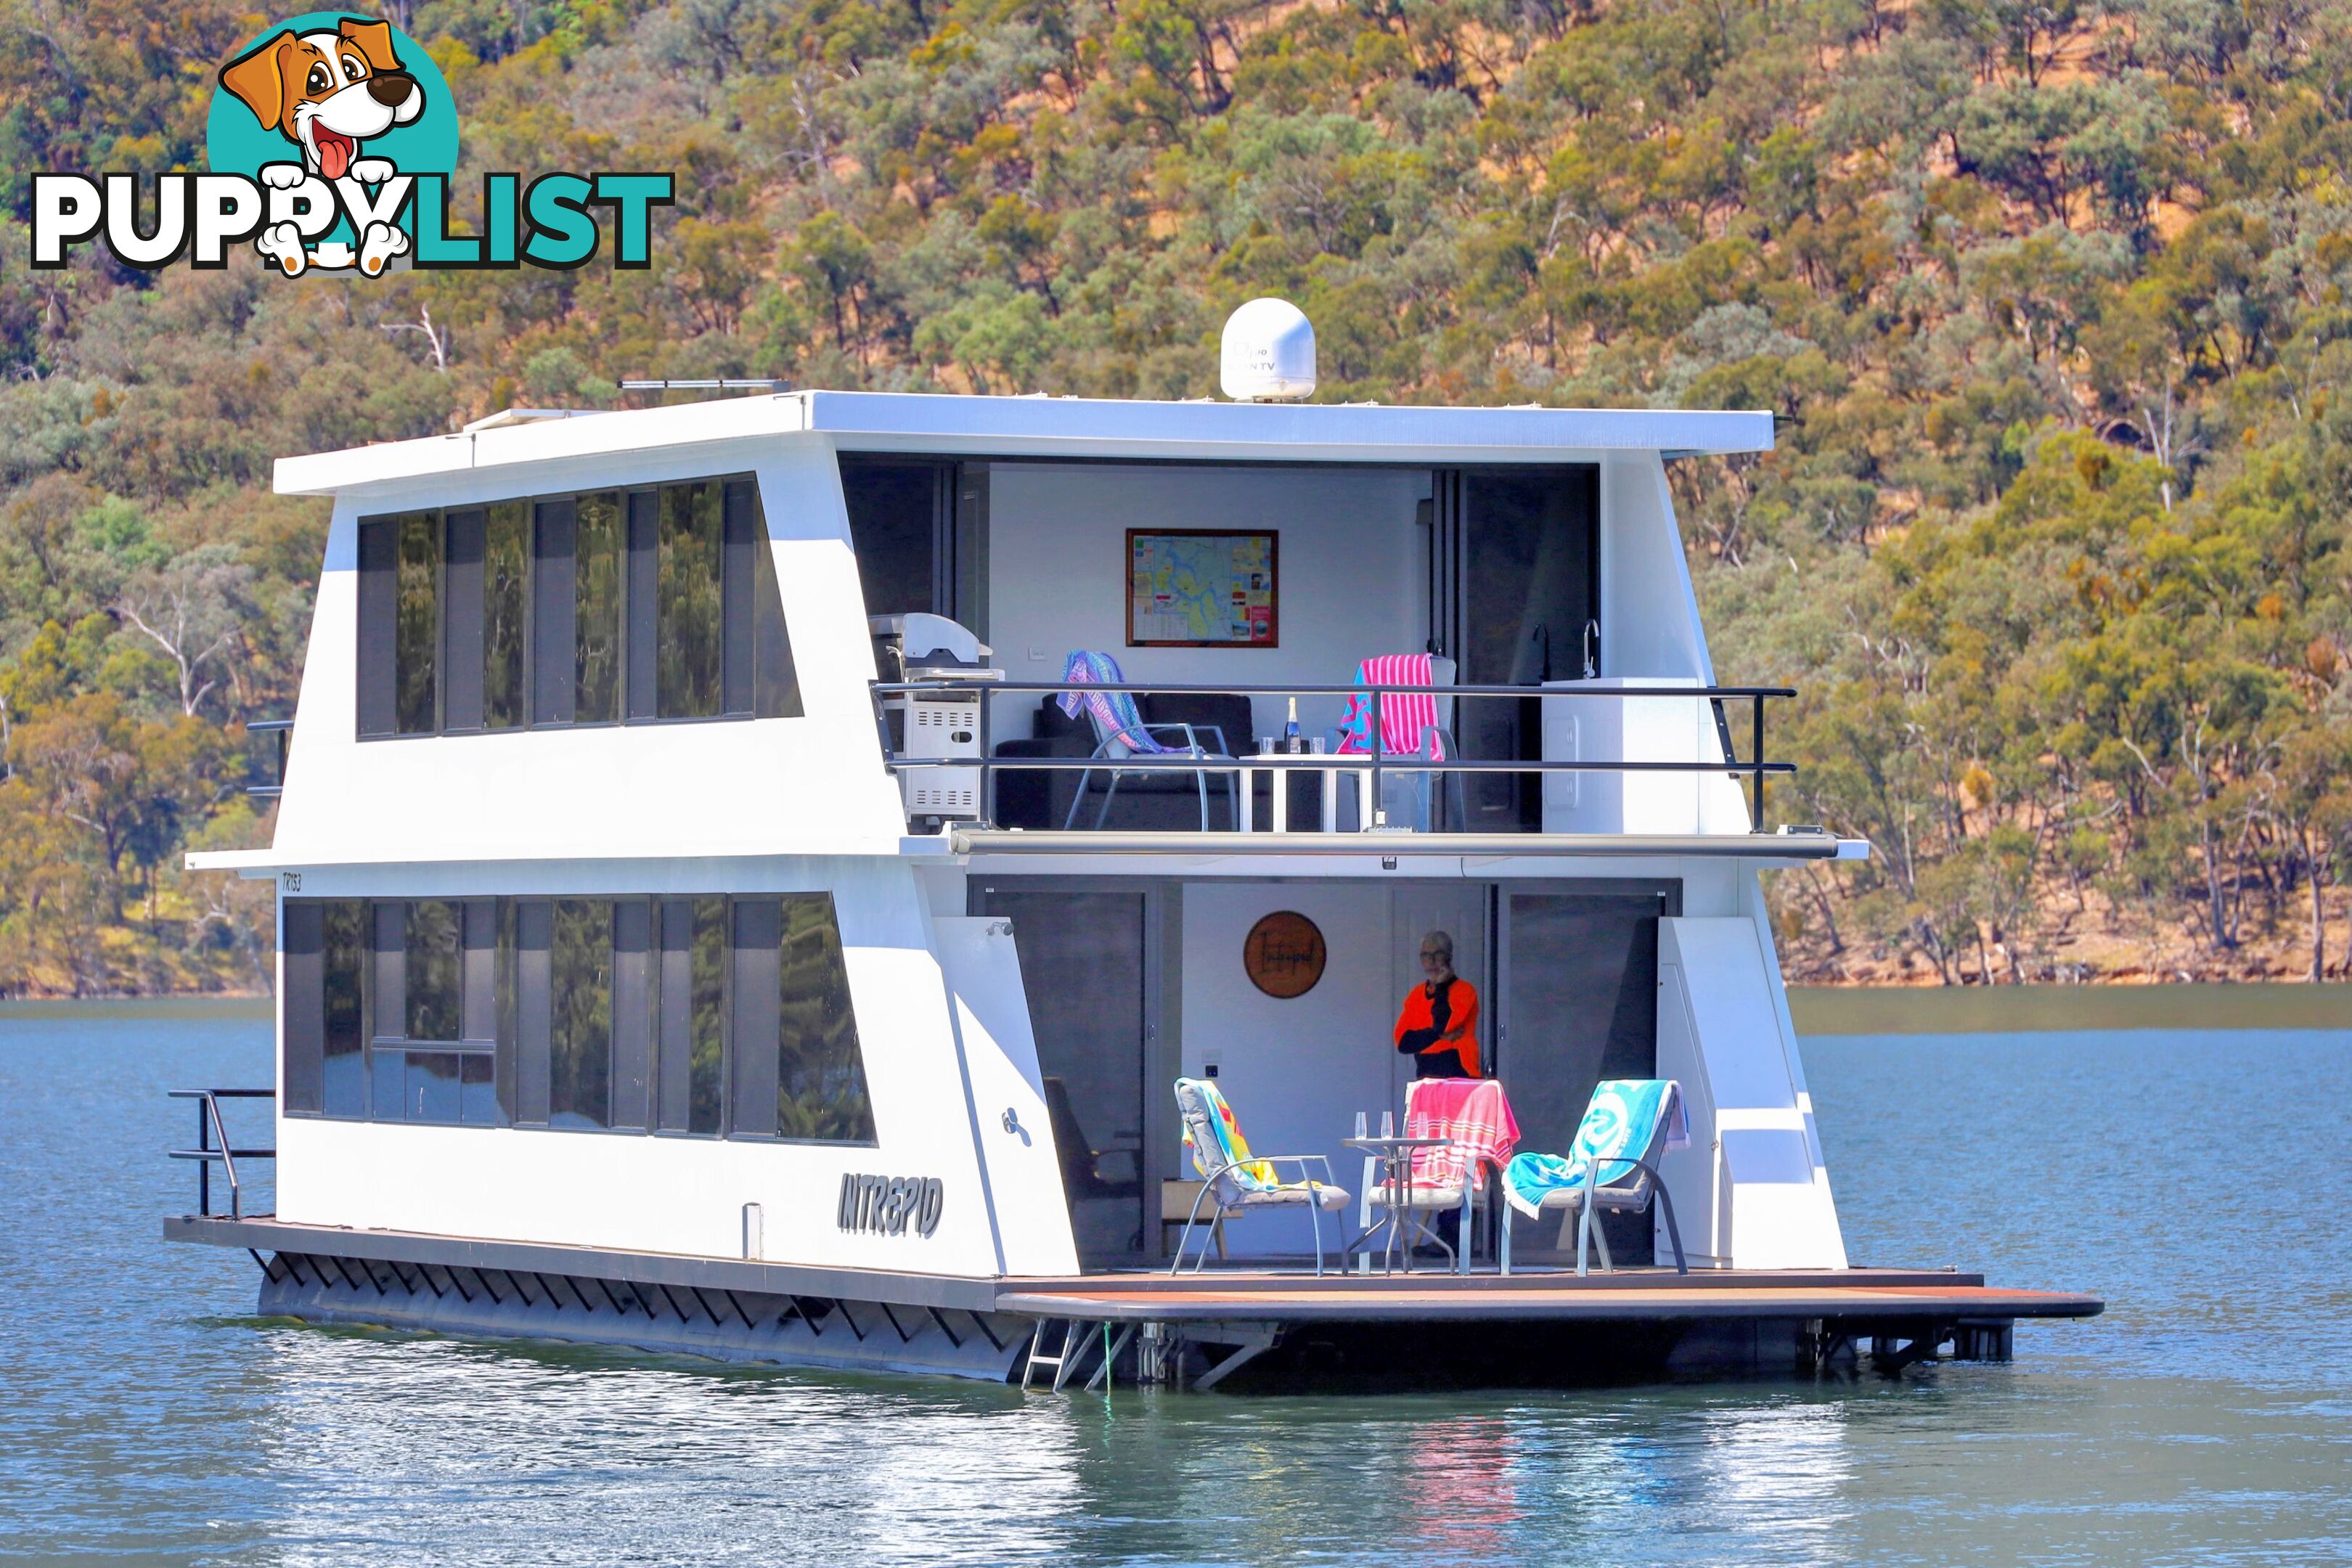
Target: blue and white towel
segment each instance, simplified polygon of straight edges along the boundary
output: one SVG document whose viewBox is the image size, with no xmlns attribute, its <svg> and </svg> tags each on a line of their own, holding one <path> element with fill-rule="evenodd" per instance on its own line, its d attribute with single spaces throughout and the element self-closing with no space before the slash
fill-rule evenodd
<svg viewBox="0 0 2352 1568">
<path fill-rule="evenodd" d="M 1504 1191 L 1510 1205 L 1530 1217 L 1538 1216 L 1545 1197 L 1555 1191 L 1583 1188 L 1591 1164 L 1599 1161 L 1598 1184 L 1606 1186 L 1634 1175 L 1638 1167 L 1631 1163 L 1654 1142 L 1662 1119 L 1669 1119 L 1664 1145 L 1669 1150 L 1689 1146 L 1687 1121 L 1676 1080 L 1604 1080 L 1597 1086 L 1568 1156 L 1520 1152 L 1512 1158 L 1503 1173 Z"/>
<path fill-rule="evenodd" d="M 1115 738 L 1136 754 L 1164 754 L 1182 750 L 1160 743 L 1148 733 L 1131 692 L 1064 692 L 1055 699 L 1065 714 L 1075 719 L 1083 708 L 1095 726 L 1097 745 Z M 1065 684 L 1125 684 L 1125 679 L 1115 658 L 1108 653 L 1078 649 L 1069 654 L 1063 678 Z"/>
</svg>

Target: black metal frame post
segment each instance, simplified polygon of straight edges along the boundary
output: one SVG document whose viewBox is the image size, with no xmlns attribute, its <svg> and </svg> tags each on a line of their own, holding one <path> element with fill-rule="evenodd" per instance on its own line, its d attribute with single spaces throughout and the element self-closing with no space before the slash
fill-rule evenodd
<svg viewBox="0 0 2352 1568">
<path fill-rule="evenodd" d="M 1765 774 L 1763 766 L 1765 738 L 1765 706 L 1763 695 L 1759 692 L 1752 700 L 1751 784 L 1752 790 L 1751 832 L 1764 833 Z"/>
</svg>

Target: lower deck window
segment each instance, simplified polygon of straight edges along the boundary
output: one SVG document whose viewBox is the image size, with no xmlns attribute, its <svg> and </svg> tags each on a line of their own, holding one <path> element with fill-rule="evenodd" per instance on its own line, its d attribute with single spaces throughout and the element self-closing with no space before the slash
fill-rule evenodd
<svg viewBox="0 0 2352 1568">
<path fill-rule="evenodd" d="M 834 901 L 828 893 L 780 896 L 430 900 L 285 900 L 282 1102 L 287 1114 L 460 1125 L 507 1125 L 743 1139 L 871 1143 L 876 1136 Z"/>
<path fill-rule="evenodd" d="M 600 1130 L 612 1125 L 613 968 L 613 904 L 604 900 L 563 900 L 553 905 L 549 1056 L 550 1101 L 546 1120 L 551 1126 Z"/>
</svg>

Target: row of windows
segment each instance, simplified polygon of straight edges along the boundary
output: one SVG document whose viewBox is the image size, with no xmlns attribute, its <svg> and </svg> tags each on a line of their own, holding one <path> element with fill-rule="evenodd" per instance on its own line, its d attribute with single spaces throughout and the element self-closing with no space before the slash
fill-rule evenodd
<svg viewBox="0 0 2352 1568">
<path fill-rule="evenodd" d="M 803 708 L 756 484 L 742 479 L 702 481 L 362 519 L 359 530 L 358 731 L 363 738 L 698 719 L 800 717 Z"/>
<path fill-rule="evenodd" d="M 866 1143 L 876 1139 L 834 904 L 827 893 L 780 897 L 421 900 L 287 900 L 284 905 L 285 1023 L 281 1100 L 288 1115 Z"/>
</svg>

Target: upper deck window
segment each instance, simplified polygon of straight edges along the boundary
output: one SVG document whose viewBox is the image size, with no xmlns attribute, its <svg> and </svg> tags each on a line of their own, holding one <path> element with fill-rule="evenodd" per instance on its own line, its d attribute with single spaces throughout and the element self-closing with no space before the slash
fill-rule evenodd
<svg viewBox="0 0 2352 1568">
<path fill-rule="evenodd" d="M 711 719 L 799 717 L 803 710 L 757 488 L 750 479 L 708 479 L 649 489 L 606 490 L 362 519 L 359 534 L 358 731 L 364 738 Z"/>
</svg>

